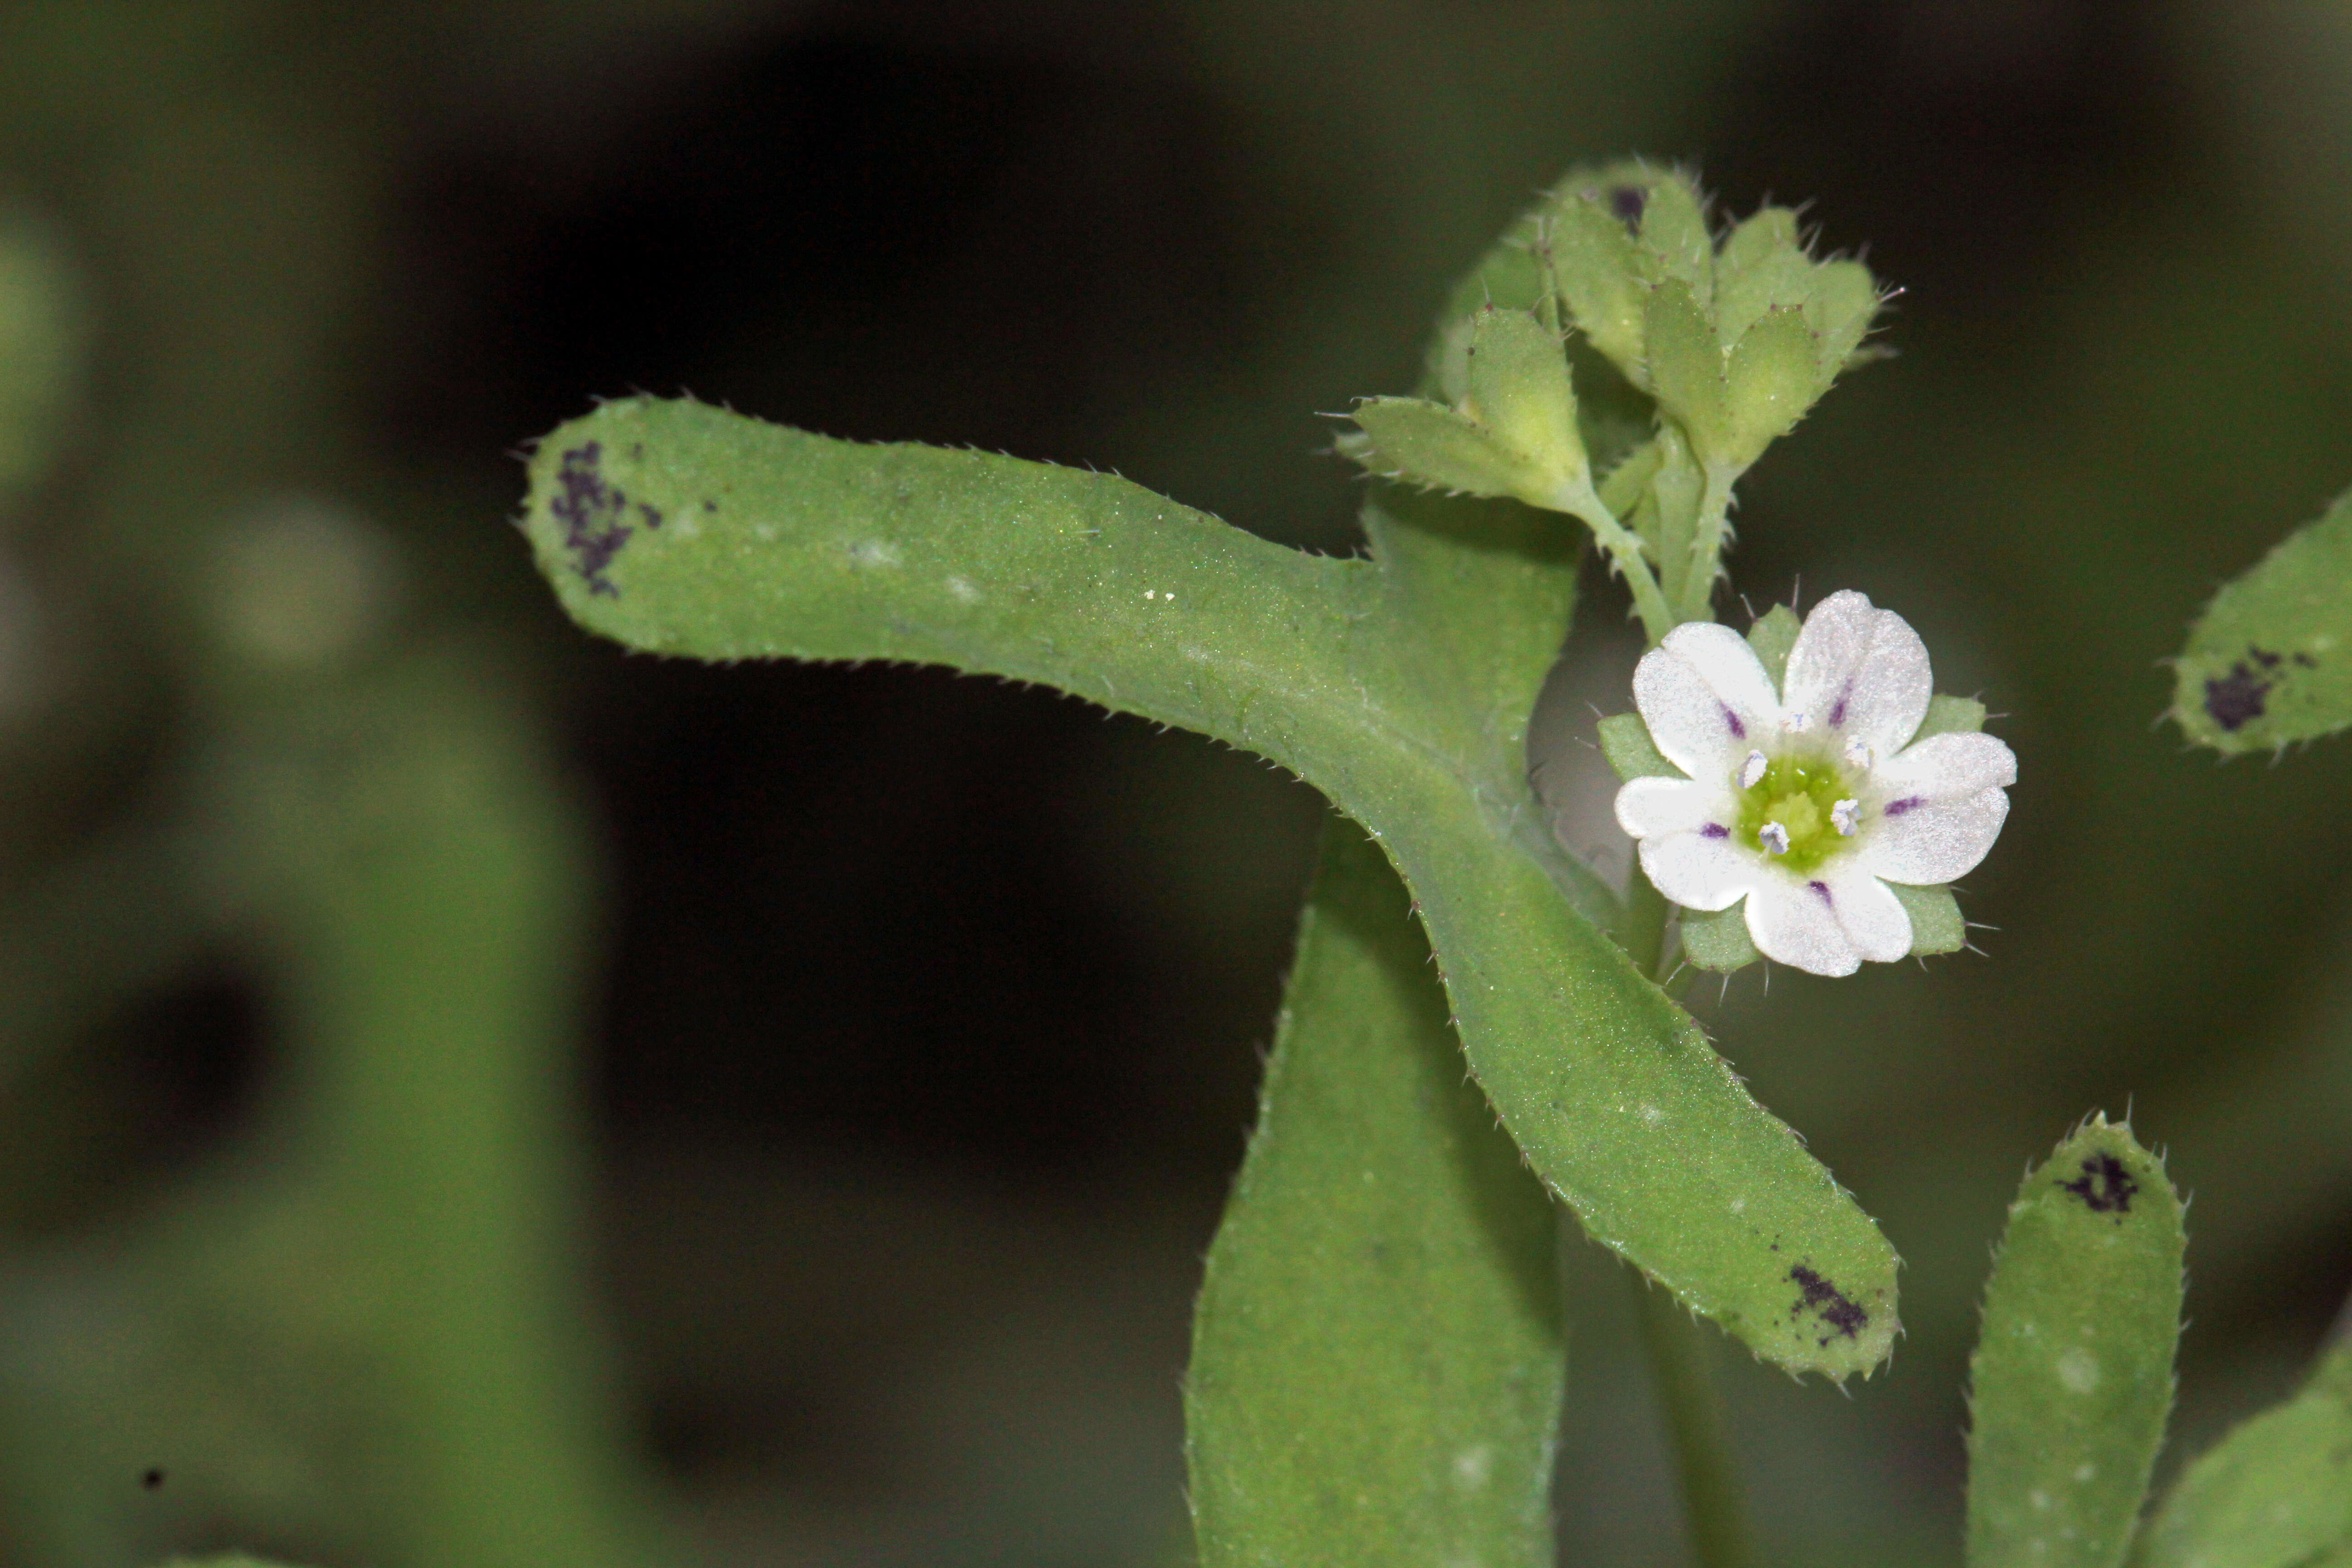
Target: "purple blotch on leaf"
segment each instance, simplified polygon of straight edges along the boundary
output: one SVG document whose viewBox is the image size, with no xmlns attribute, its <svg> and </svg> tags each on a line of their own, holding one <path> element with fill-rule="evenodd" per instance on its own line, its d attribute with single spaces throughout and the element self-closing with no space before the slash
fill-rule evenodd
<svg viewBox="0 0 2352 1568">
<path fill-rule="evenodd" d="M 2104 1152 L 2084 1159 L 2082 1163 L 2083 1176 L 2074 1181 L 2058 1184 L 2061 1188 L 2075 1194 L 2095 1212 L 2128 1213 L 2130 1197 L 2140 1189 L 2130 1177 L 2128 1170 L 2115 1155 Z"/>
<path fill-rule="evenodd" d="M 1801 1288 L 1801 1297 L 1791 1308 L 1792 1318 L 1811 1310 L 1832 1331 L 1817 1342 L 1825 1348 L 1832 1337 L 1858 1338 L 1859 1332 L 1869 1321 L 1868 1312 L 1811 1268 L 1801 1263 L 1790 1268 L 1788 1278 Z"/>
<path fill-rule="evenodd" d="M 2204 707 L 2216 724 L 2225 731 L 2234 732 L 2249 721 L 2264 714 L 2266 697 L 2272 683 L 2257 676 L 2245 660 L 2235 661 L 2228 676 L 2206 679 Z"/>
<path fill-rule="evenodd" d="M 1643 187 L 1636 185 L 1621 185 L 1610 191 L 1608 199 L 1611 213 L 1630 228 L 1637 231 L 1646 205 L 1647 193 Z"/>
<path fill-rule="evenodd" d="M 562 453 L 557 476 L 557 494 L 550 504 L 550 511 L 563 527 L 563 545 L 572 556 L 573 569 L 587 584 L 591 594 L 618 597 L 618 591 L 604 574 L 635 530 L 623 521 L 629 504 L 624 492 L 605 481 L 601 472 L 602 443 L 592 441 Z M 659 514 L 640 503 L 639 510 L 649 526 L 659 526 Z"/>
</svg>

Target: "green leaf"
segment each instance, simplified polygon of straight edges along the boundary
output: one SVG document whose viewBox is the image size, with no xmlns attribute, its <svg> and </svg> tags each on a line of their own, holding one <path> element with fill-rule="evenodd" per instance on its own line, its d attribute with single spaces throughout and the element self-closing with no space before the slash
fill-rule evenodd
<svg viewBox="0 0 2352 1568">
<path fill-rule="evenodd" d="M 47 464 L 79 362 L 82 337 L 79 294 L 61 245 L 45 228 L 10 211 L 0 210 L 0 494 L 33 479 Z"/>
<path fill-rule="evenodd" d="M 2158 1161 L 2101 1115 L 2085 1123 L 2026 1180 L 2013 1206 L 1988 1291 L 1979 1343 L 1972 1362 L 1967 1561 L 1970 1568 L 2111 1568 L 2124 1560 L 2172 1399 L 2174 1353 L 2179 1332 L 2185 1240 L 2180 1205 Z"/>
<path fill-rule="evenodd" d="M 393 1489 L 405 1561 L 593 1568 L 643 1562 L 656 1542 L 605 1374 L 576 1242 L 572 1016 L 588 944 L 590 834 L 541 735 L 492 696 L 478 649 L 455 647 L 406 658 L 374 673 L 369 685 L 269 712 L 243 734 L 215 737 L 218 771 L 207 781 L 223 854 L 257 885 L 253 922 L 282 968 L 280 1013 L 300 1049 L 304 1160 L 340 1243 L 369 1264 L 341 1283 L 337 1313 L 366 1313 L 364 1340 L 344 1358 L 366 1368 L 385 1413 L 367 1439 L 369 1495 Z"/>
<path fill-rule="evenodd" d="M 1526 781 L 1525 725 L 1572 606 L 1577 551 L 1568 531 L 1529 508 L 1393 494 L 1366 513 L 1371 560 L 1311 558 L 1247 535 L 1115 478 L 971 453 L 835 442 L 683 402 L 615 402 L 555 433 L 536 454 L 527 529 L 542 567 L 582 624 L 640 648 L 710 658 L 908 659 L 1031 680 L 1249 748 L 1302 774 L 1383 844 L 1419 902 L 1474 1071 L 1532 1166 L 1591 1231 L 1776 1362 L 1840 1376 L 1875 1365 L 1894 1334 L 1895 1258 L 1877 1230 L 1780 1122 L 1759 1108 L 1697 1029 L 1593 923 L 1606 899 L 1551 838 Z M 1799 1288 L 1799 1268 L 1830 1293 Z"/>
<path fill-rule="evenodd" d="M 1564 1368 L 1552 1208 L 1461 1067 L 1444 1001 L 1403 887 L 1361 830 L 1335 817 L 1328 825 L 1249 1151 L 1206 1264 L 1186 1389 L 1190 1489 L 1201 1564 L 1469 1563 L 1534 1567 L 1550 1563 L 1549 1468 Z"/>
<path fill-rule="evenodd" d="M 1785 679 L 1786 666 L 1801 630 L 1802 623 L 1788 604 L 1772 605 L 1764 615 L 1754 621 L 1747 634 L 1747 639 L 1763 665 L 1776 690 L 1780 689 Z"/>
<path fill-rule="evenodd" d="M 1412 397 L 1373 397 L 1361 403 L 1351 416 L 1370 442 L 1368 449 L 1350 449 L 1349 454 L 1376 474 L 1417 484 L 1478 497 L 1513 496 L 1526 484 L 1531 468 L 1529 457 L 1459 412 L 1433 402 Z"/>
<path fill-rule="evenodd" d="M 1714 973 L 1731 973 L 1762 959 L 1747 923 L 1744 900 L 1720 911 L 1682 910 L 1678 923 L 1684 953 L 1693 966 Z"/>
<path fill-rule="evenodd" d="M 1683 424 L 1702 463 L 1717 460 L 1729 438 L 1729 410 L 1722 350 L 1713 326 L 1684 281 L 1670 279 L 1652 290 L 1644 316 L 1647 384 L 1663 407 Z"/>
<path fill-rule="evenodd" d="M 1966 925 L 1955 898 L 1948 886 L 1913 886 L 1890 882 L 1885 884 L 1904 907 L 1914 932 L 1910 953 L 1920 956 L 1944 954 L 1961 951 L 1966 945 Z"/>
<path fill-rule="evenodd" d="M 2352 1341 L 2339 1341 L 2323 1358 L 2304 1390 L 2287 1402 L 2238 1426 L 2221 1444 L 2188 1467 L 2151 1520 L 2133 1559 L 2136 1568 L 2316 1568 L 2352 1560 Z"/>
<path fill-rule="evenodd" d="M 2333 733 L 2352 722 L 2352 491 L 2346 492 L 2316 521 L 2290 536 L 2251 570 L 2224 587 L 2199 619 L 2178 666 L 2173 716 L 2189 739 L 2228 754 L 2273 749 Z"/>
</svg>

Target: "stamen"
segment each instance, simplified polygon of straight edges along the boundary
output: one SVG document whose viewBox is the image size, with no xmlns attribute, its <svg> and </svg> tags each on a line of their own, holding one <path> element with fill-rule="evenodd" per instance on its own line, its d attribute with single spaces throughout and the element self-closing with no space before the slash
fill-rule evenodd
<svg viewBox="0 0 2352 1568">
<path fill-rule="evenodd" d="M 1874 751 L 1869 744 L 1859 737 L 1849 738 L 1844 750 L 1844 757 L 1849 763 L 1866 772 L 1874 765 Z"/>
<path fill-rule="evenodd" d="M 1831 815 L 1832 823 L 1838 834 L 1843 837 L 1851 837 L 1855 833 L 1859 800 L 1849 798 L 1837 801 L 1832 806 Z"/>
<path fill-rule="evenodd" d="M 1742 766 L 1738 775 L 1739 786 L 1743 789 L 1751 789 L 1760 781 L 1767 770 L 1769 761 L 1760 751 L 1751 751 Z"/>
<path fill-rule="evenodd" d="M 1782 724 L 1784 731 L 1792 733 L 1801 731 L 1807 728 L 1809 723 L 1809 714 L 1803 710 L 1790 711 L 1783 716 Z"/>
<path fill-rule="evenodd" d="M 1773 855 L 1784 855 L 1789 852 L 1790 842 L 1787 828 L 1778 822 L 1767 822 L 1759 831 L 1759 839 L 1765 848 Z"/>
</svg>

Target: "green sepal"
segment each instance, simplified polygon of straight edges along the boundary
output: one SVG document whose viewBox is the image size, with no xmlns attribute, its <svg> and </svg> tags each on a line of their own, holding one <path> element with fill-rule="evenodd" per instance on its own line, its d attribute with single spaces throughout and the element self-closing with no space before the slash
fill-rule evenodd
<svg viewBox="0 0 2352 1568">
<path fill-rule="evenodd" d="M 2223 587 L 2201 615 L 2178 663 L 2173 718 L 2191 741 L 2230 754 L 2269 750 L 2330 734 L 2352 723 L 2352 490 L 2337 498 L 2320 519 L 2290 535 L 2256 565 Z"/>
<path fill-rule="evenodd" d="M 1713 912 L 1683 910 L 1679 920 L 1683 952 L 1692 966 L 1716 973 L 1729 973 L 1759 961 L 1762 955 L 1754 942 L 1746 920 L 1745 900 L 1727 909 Z"/>
<path fill-rule="evenodd" d="M 2187 1468 L 2151 1519 L 2132 1558 L 2134 1568 L 2317 1568 L 2352 1561 L 2352 1341 L 2340 1341 L 2324 1355 L 2304 1389 L 2284 1403 L 2238 1426 L 2222 1441 Z"/>
<path fill-rule="evenodd" d="M 1460 346 L 1458 367 L 1441 377 L 1460 383 L 1462 403 L 1459 408 L 1416 397 L 1376 397 L 1364 400 L 1352 416 L 1361 431 L 1361 439 L 1340 439 L 1339 452 L 1382 476 L 1434 489 L 1485 498 L 1511 497 L 1538 507 L 1557 509 L 1562 498 L 1589 491 L 1591 478 L 1574 392 L 1561 342 L 1526 310 L 1486 308 L 1476 312 Z"/>
<path fill-rule="evenodd" d="M 1377 474 L 1433 489 L 1488 498 L 1514 495 L 1528 476 L 1530 460 L 1465 415 L 1444 405 L 1419 398 L 1385 396 L 1367 399 L 1351 415 L 1368 440 L 1364 446 L 1343 442 L 1340 450 Z"/>
<path fill-rule="evenodd" d="M 1535 482 L 1553 494 L 1590 485 L 1590 469 L 1579 426 L 1577 400 L 1559 339 L 1527 310 L 1490 309 L 1480 310 L 1475 321 L 1466 370 L 1467 416 L 1492 432 L 1507 448 L 1526 455 L 1542 478 Z"/>
<path fill-rule="evenodd" d="M 1980 731 L 1987 714 L 1985 704 L 1976 700 L 1938 693 L 1932 696 L 1927 713 L 1909 744 L 1938 734 Z"/>
<path fill-rule="evenodd" d="M 1724 379 L 1722 350 L 1714 328 L 1685 281 L 1670 279 L 1653 289 L 1644 307 L 1645 385 L 1689 434 L 1694 447 L 1705 462 L 1720 448 L 1728 432 L 1727 389 Z"/>
<path fill-rule="evenodd" d="M 2181 1205 L 2158 1160 L 2137 1143 L 2129 1130 L 2099 1116 L 2085 1123 L 2024 1182 L 2010 1216 L 1988 1289 L 1979 1343 L 1972 1360 L 1967 1560 L 1969 1568 L 2116 1568 L 2128 1546 L 2172 1402 L 2174 1354 L 2179 1332 L 2184 1243 Z"/>
<path fill-rule="evenodd" d="M 1811 273 L 1811 289 L 1803 305 L 1808 322 L 1821 334 L 1823 369 L 1821 385 L 1825 389 L 1838 373 L 1869 357 L 1861 347 L 1884 302 L 1877 282 L 1864 264 L 1846 258 L 1817 264 Z"/>
<path fill-rule="evenodd" d="M 1636 242 L 1625 226 L 1601 205 L 1609 200 L 1607 187 L 1595 185 L 1563 195 L 1542 222 L 1539 243 L 1549 260 L 1559 294 L 1575 323 L 1600 352 L 1630 376 L 1636 376 L 1642 357 L 1644 285 L 1640 281 Z"/>
<path fill-rule="evenodd" d="M 1639 259 L 1652 280 L 1675 279 L 1687 287 L 1696 303 L 1704 310 L 1713 304 L 1716 280 L 1714 239 L 1706 215 L 1704 198 L 1694 184 L 1675 172 L 1662 172 L 1651 174 L 1641 218 Z"/>
<path fill-rule="evenodd" d="M 1790 430 L 1823 390 L 1820 341 L 1799 308 L 1775 307 L 1740 338 L 1725 363 L 1729 441 L 1721 460 L 1743 470 L 1774 440 Z"/>
<path fill-rule="evenodd" d="M 1719 333 L 1726 342 L 1738 342 L 1774 306 L 1801 306 L 1814 294 L 1813 265 L 1801 245 L 1793 211 L 1767 206 L 1738 225 L 1726 239 L 1717 258 L 1715 312 Z"/>
<path fill-rule="evenodd" d="M 1939 955 L 1961 951 L 1966 945 L 1966 922 L 1948 885 L 1916 886 L 1889 882 L 1885 884 L 1903 906 L 1910 921 L 1913 937 L 1910 952 L 1915 956 Z"/>
<path fill-rule="evenodd" d="M 1642 777 L 1688 778 L 1660 753 L 1643 721 L 1636 712 L 1601 718 L 1596 728 L 1602 753 L 1622 782 Z"/>
<path fill-rule="evenodd" d="M 1801 621 L 1788 605 L 1775 605 L 1753 622 L 1746 637 L 1760 661 L 1777 691 L 1783 686 L 1787 663 L 1801 628 Z"/>
</svg>

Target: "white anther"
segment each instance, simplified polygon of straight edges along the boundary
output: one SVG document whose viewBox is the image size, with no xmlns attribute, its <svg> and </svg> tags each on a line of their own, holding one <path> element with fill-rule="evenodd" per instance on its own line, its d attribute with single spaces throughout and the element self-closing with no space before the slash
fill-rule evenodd
<svg viewBox="0 0 2352 1568">
<path fill-rule="evenodd" d="M 1855 833 L 1858 810 L 1858 800 L 1850 798 L 1837 801 L 1832 806 L 1831 816 L 1833 826 L 1840 836 L 1850 837 Z"/>
<path fill-rule="evenodd" d="M 1738 776 L 1739 786 L 1743 789 L 1751 789 L 1761 780 L 1768 768 L 1767 757 L 1759 751 L 1751 751 L 1741 768 Z"/>
<path fill-rule="evenodd" d="M 1770 854 L 1784 855 L 1790 851 L 1790 838 L 1786 826 L 1777 822 L 1768 822 L 1759 830 L 1759 840 Z"/>
<path fill-rule="evenodd" d="M 1849 738 L 1844 749 L 1844 758 L 1850 763 L 1866 772 L 1874 764 L 1874 752 L 1869 744 L 1859 737 Z"/>
</svg>

